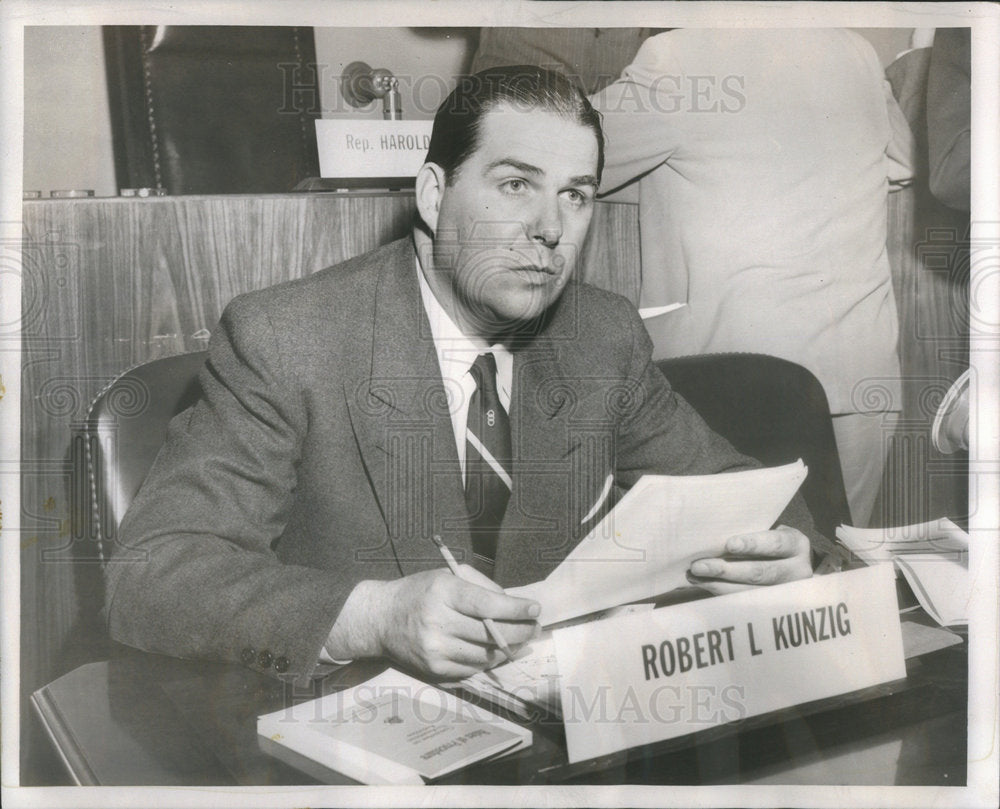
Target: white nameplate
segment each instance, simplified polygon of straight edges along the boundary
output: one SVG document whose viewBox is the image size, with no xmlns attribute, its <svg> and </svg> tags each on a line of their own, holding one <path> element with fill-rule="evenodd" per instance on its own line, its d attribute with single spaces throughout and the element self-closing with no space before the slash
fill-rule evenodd
<svg viewBox="0 0 1000 809">
<path fill-rule="evenodd" d="M 569 758 L 574 763 L 635 746 L 689 734 L 713 726 L 906 677 L 893 569 L 889 564 L 873 567 L 741 592 L 561 629 L 553 632 Z"/>
<path fill-rule="evenodd" d="M 433 122 L 428 120 L 410 121 L 319 119 L 316 123 L 317 143 L 321 176 L 325 178 L 403 178 L 414 177 L 426 158 Z"/>
</svg>

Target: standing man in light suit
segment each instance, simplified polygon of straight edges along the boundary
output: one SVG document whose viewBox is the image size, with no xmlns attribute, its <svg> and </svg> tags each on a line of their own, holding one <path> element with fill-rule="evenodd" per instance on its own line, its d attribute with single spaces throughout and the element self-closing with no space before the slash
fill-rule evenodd
<svg viewBox="0 0 1000 809">
<path fill-rule="evenodd" d="M 589 225 L 604 158 L 600 121 L 582 94 L 557 74 L 525 67 L 494 70 L 462 81 L 436 115 L 429 154 L 416 180 L 417 221 L 412 236 L 312 276 L 238 298 L 229 305 L 214 336 L 201 381 L 204 398 L 172 422 L 166 443 L 121 527 L 119 542 L 144 561 L 108 564 L 106 608 L 110 633 L 116 640 L 151 651 L 235 661 L 305 683 L 320 661 L 383 656 L 434 677 L 459 678 L 501 661 L 481 619 L 494 618 L 511 644 L 525 642 L 535 632 L 538 604 L 506 595 L 501 588 L 545 577 L 624 491 L 646 473 L 697 474 L 752 467 L 675 395 L 650 360 L 650 343 L 633 307 L 620 297 L 571 281 L 577 253 Z M 811 576 L 810 518 L 797 498 L 781 518 L 787 526 L 732 540 L 727 558 L 695 562 L 690 577 L 715 590 Z M 468 582 L 449 573 L 432 542 L 437 533 L 467 565 Z"/>
<path fill-rule="evenodd" d="M 891 183 L 907 183 L 912 177 L 912 137 L 872 46 L 858 33 L 844 29 L 691 29 L 676 29 L 647 39 L 620 79 L 590 99 L 602 114 L 609 145 L 602 192 L 637 182 L 642 246 L 642 308 L 685 302 L 685 307 L 647 322 L 657 359 L 715 352 L 757 352 L 784 358 L 808 368 L 823 385 L 830 408 L 853 525 L 868 526 L 901 403 L 898 321 L 887 250 L 887 196 Z"/>
</svg>

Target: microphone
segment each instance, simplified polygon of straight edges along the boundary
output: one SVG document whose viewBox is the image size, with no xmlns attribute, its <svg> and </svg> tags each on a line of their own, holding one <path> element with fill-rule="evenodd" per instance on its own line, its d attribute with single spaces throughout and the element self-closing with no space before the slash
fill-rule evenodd
<svg viewBox="0 0 1000 809">
<path fill-rule="evenodd" d="M 353 107 L 365 107 L 378 98 L 383 98 L 383 119 L 388 120 L 401 120 L 402 116 L 398 86 L 398 79 L 386 68 L 373 69 L 366 62 L 356 61 L 347 65 L 341 77 L 341 92 L 346 101 Z"/>
</svg>

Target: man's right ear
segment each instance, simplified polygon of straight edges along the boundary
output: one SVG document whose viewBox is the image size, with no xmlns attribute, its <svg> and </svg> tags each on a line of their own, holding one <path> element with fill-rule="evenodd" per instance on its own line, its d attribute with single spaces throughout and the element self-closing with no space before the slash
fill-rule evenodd
<svg viewBox="0 0 1000 809">
<path fill-rule="evenodd" d="M 422 220 L 432 234 L 436 232 L 437 227 L 438 215 L 446 184 L 445 172 L 442 167 L 435 163 L 427 162 L 422 165 L 417 174 L 415 184 L 416 206 Z"/>
</svg>

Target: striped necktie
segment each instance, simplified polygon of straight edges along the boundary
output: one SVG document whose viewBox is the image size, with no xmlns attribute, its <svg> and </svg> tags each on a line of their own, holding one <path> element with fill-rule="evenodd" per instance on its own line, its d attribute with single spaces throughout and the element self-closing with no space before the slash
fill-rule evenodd
<svg viewBox="0 0 1000 809">
<path fill-rule="evenodd" d="M 496 362 L 492 353 L 484 353 L 477 357 L 471 369 L 477 387 L 470 400 L 467 422 L 465 499 L 470 518 L 470 526 L 475 566 L 488 575 L 492 575 L 500 526 L 509 500 L 512 485 L 510 476 L 511 440 L 508 416 L 500 402 L 496 385 L 497 373 Z"/>
</svg>

